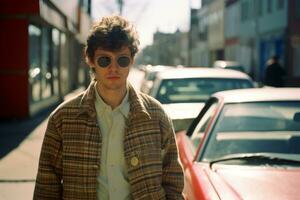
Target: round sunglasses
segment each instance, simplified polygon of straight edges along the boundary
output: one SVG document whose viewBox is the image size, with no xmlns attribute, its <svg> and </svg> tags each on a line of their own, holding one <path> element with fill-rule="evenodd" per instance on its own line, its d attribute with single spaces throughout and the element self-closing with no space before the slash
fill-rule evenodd
<svg viewBox="0 0 300 200">
<path fill-rule="evenodd" d="M 111 64 L 112 60 L 111 59 L 113 58 L 106 56 L 102 56 L 98 58 L 97 59 L 97 63 L 99 67 L 105 68 L 109 66 Z M 129 56 L 123 56 L 125 55 L 121 56 L 117 58 L 117 62 L 119 66 L 124 68 L 129 66 L 129 65 L 131 61 L 131 60 Z"/>
</svg>

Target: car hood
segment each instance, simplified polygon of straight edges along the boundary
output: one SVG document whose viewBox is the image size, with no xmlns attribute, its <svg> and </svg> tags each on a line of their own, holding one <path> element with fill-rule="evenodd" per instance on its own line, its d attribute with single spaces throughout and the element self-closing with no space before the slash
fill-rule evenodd
<svg viewBox="0 0 300 200">
<path fill-rule="evenodd" d="M 201 110 L 204 106 L 204 103 L 174 103 L 172 104 L 163 104 L 163 107 L 167 113 L 168 113 L 172 120 L 176 119 L 180 119 L 195 118 L 199 114 Z"/>
<path fill-rule="evenodd" d="M 261 167 L 228 166 L 221 165 L 217 165 L 218 167 L 213 166 L 213 170 L 208 170 L 208 175 L 216 189 L 218 194 L 221 198 L 219 199 L 257 199 L 255 200 L 264 199 L 299 199 L 300 195 L 300 191 L 298 188 L 300 185 L 300 168 L 290 168 L 266 167 L 268 166 Z"/>
</svg>

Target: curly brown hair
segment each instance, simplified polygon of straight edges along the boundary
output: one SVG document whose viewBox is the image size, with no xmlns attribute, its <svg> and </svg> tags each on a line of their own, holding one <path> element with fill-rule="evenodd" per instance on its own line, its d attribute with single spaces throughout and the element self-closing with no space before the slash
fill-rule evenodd
<svg viewBox="0 0 300 200">
<path fill-rule="evenodd" d="M 107 16 L 102 18 L 94 23 L 87 38 L 85 49 L 85 55 L 89 60 L 93 61 L 96 49 L 100 48 L 105 50 L 112 51 L 116 51 L 121 49 L 122 47 L 127 46 L 131 53 L 131 55 L 133 58 L 138 51 L 138 47 L 140 43 L 137 32 L 134 26 L 129 21 L 122 17 L 117 15 Z"/>
</svg>

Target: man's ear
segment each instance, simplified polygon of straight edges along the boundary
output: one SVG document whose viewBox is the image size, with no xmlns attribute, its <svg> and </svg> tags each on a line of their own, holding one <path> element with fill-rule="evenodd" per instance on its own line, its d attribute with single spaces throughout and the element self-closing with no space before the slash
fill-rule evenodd
<svg viewBox="0 0 300 200">
<path fill-rule="evenodd" d="M 86 56 L 85 60 L 88 65 L 90 68 L 94 68 L 95 66 L 94 62 L 88 57 Z"/>
<path fill-rule="evenodd" d="M 130 63 L 131 61 L 130 65 L 133 65 L 135 62 L 135 56 L 131 56 L 131 60 Z"/>
</svg>

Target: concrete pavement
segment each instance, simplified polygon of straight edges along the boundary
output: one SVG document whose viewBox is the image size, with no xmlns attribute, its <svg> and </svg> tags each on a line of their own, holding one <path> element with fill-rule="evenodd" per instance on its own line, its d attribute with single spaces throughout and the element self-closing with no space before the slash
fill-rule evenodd
<svg viewBox="0 0 300 200">
<path fill-rule="evenodd" d="M 38 161 L 46 127 L 48 118 L 45 118 L 16 148 L 3 157 L 0 161 L 0 200 L 31 200 L 33 197 L 33 193 L 35 182 L 36 175 L 38 167 Z M 84 90 L 84 88 L 80 88 L 65 96 L 65 100 L 70 98 Z"/>
<path fill-rule="evenodd" d="M 5 200 L 17 200 L 22 199 L 26 200 L 32 199 L 33 192 L 36 174 L 37 173 L 38 161 L 41 146 L 46 126 L 47 119 L 46 119 L 14 150 L 2 159 L 0 161 L 0 199 Z"/>
</svg>

